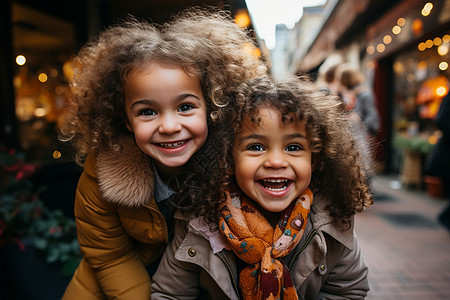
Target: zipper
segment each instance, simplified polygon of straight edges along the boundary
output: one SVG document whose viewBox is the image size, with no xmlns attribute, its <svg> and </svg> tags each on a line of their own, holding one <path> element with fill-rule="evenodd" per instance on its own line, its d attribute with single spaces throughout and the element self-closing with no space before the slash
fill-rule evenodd
<svg viewBox="0 0 450 300">
<path fill-rule="evenodd" d="M 238 285 L 235 277 L 232 271 L 231 265 L 230 264 L 223 254 L 220 252 L 216 253 L 216 254 L 223 262 L 226 266 L 230 275 L 234 289 L 239 299 L 240 297 Z"/>
<path fill-rule="evenodd" d="M 305 243 L 294 255 L 291 259 L 288 264 L 288 268 L 290 271 L 293 265 L 293 264 L 302 251 L 307 247 L 315 235 L 319 233 L 318 232 L 315 228 L 308 236 Z"/>
</svg>

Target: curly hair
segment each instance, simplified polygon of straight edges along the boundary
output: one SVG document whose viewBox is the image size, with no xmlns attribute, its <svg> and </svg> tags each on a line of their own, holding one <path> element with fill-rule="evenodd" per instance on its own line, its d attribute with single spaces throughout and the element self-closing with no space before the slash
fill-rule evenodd
<svg viewBox="0 0 450 300">
<path fill-rule="evenodd" d="M 217 110 L 231 99 L 235 89 L 242 81 L 267 73 L 266 67 L 261 60 L 252 56 L 243 50 L 245 45 L 252 42 L 247 31 L 241 28 L 233 22 L 229 12 L 213 8 L 193 7 L 175 15 L 171 21 L 161 25 L 153 24 L 130 16 L 107 29 L 89 42 L 80 50 L 74 61 L 75 76 L 72 88 L 74 96 L 70 100 L 65 122 L 61 128 L 60 140 L 72 142 L 77 151 L 75 159 L 81 166 L 88 153 L 101 150 L 108 150 L 118 151 L 120 147 L 117 142 L 117 136 L 131 134 L 127 129 L 124 102 L 124 85 L 130 72 L 147 63 L 154 62 L 169 66 L 181 67 L 189 74 L 199 78 L 207 106 L 209 124 L 214 117 Z"/>
<path fill-rule="evenodd" d="M 368 163 L 371 159 L 365 149 L 364 134 L 357 134 L 355 127 L 337 98 L 333 96 L 324 94 L 317 85 L 305 77 L 292 78 L 287 80 L 278 82 L 267 77 L 262 77 L 248 80 L 240 86 L 235 101 L 221 110 L 217 123 L 225 130 L 221 134 L 222 139 L 217 147 L 221 149 L 219 165 L 221 177 L 211 194 L 216 197 L 209 205 L 204 218 L 211 223 L 216 223 L 219 205 L 225 200 L 225 193 L 232 178 L 227 171 L 234 166 L 232 152 L 235 135 L 244 118 L 249 118 L 254 122 L 259 122 L 258 113 L 260 108 L 265 107 L 273 108 L 281 112 L 283 122 L 293 122 L 292 112 L 306 125 L 306 132 L 312 154 L 312 164 L 313 170 L 310 188 L 318 199 L 328 199 L 326 208 L 335 221 L 347 222 L 351 216 L 357 212 L 361 212 L 372 204 L 373 200 L 367 180 Z"/>
</svg>

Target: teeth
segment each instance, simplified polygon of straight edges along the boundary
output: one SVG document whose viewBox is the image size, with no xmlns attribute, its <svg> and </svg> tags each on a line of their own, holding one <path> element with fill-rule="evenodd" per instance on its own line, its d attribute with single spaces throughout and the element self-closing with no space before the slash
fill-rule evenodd
<svg viewBox="0 0 450 300">
<path fill-rule="evenodd" d="M 266 182 L 277 183 L 287 182 L 289 180 L 285 179 L 265 179 L 262 181 Z"/>
<path fill-rule="evenodd" d="M 165 148 L 176 148 L 186 143 L 184 142 L 186 141 L 178 141 L 180 142 L 170 143 L 160 143 L 161 146 Z"/>
<path fill-rule="evenodd" d="M 276 188 L 264 187 L 267 189 L 273 191 L 282 191 L 286 189 L 288 187 L 286 186 L 281 188 Z"/>
<path fill-rule="evenodd" d="M 286 179 L 264 179 L 262 180 L 264 183 L 268 183 L 268 185 L 264 185 L 263 183 L 264 188 L 269 190 L 272 191 L 282 191 L 286 189 L 288 185 L 286 183 L 290 180 Z M 269 185 L 275 185 L 278 187 L 272 187 Z M 283 184 L 281 187 L 280 184 Z"/>
</svg>

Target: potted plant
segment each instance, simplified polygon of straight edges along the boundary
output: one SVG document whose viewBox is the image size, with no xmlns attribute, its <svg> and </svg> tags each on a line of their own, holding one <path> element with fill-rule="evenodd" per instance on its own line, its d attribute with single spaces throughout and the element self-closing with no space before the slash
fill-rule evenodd
<svg viewBox="0 0 450 300">
<path fill-rule="evenodd" d="M 59 299 L 81 258 L 80 250 L 77 239 L 75 222 L 72 217 L 67 217 L 59 209 L 49 209 L 39 195 L 45 187 L 35 187 L 30 178 L 39 167 L 35 164 L 28 163 L 22 154 L 15 151 L 0 148 L 0 241 L 2 282 L 0 298 L 7 299 L 25 298 L 30 299 Z"/>
</svg>

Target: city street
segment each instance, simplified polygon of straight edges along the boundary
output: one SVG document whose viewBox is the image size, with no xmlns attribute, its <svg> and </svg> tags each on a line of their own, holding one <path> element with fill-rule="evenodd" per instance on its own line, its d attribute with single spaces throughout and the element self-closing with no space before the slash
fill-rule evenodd
<svg viewBox="0 0 450 300">
<path fill-rule="evenodd" d="M 448 201 L 444 199 L 431 198 L 423 191 L 403 189 L 395 177 L 388 177 L 378 176 L 374 181 L 373 186 L 375 197 L 373 206 L 365 212 L 356 216 L 356 229 L 358 237 L 364 256 L 369 267 L 369 277 L 371 289 L 367 298 L 369 300 L 381 300 L 450 299 L 450 234 L 437 222 L 436 217 Z"/>
</svg>

